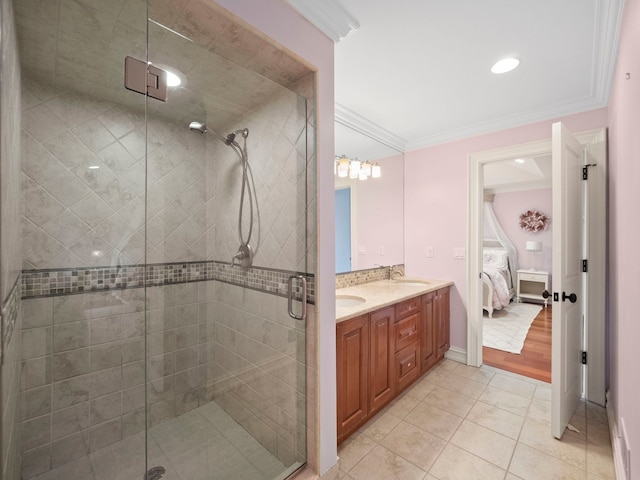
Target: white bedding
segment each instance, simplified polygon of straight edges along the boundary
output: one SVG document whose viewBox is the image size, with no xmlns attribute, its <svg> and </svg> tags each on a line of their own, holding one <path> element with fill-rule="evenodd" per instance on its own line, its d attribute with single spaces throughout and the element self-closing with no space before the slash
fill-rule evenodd
<svg viewBox="0 0 640 480">
<path fill-rule="evenodd" d="M 493 287 L 493 300 L 492 298 L 493 309 L 498 310 L 503 308 L 509 304 L 511 296 L 511 286 L 509 270 L 508 254 L 506 250 L 501 248 L 484 248 L 483 253 L 483 272 L 489 279 Z"/>
</svg>

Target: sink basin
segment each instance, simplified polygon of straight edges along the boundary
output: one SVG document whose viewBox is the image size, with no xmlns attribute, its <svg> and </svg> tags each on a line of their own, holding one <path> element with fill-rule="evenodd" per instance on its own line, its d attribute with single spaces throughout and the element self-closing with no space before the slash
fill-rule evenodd
<svg viewBox="0 0 640 480">
<path fill-rule="evenodd" d="M 367 301 L 363 298 L 358 296 L 344 295 L 337 295 L 336 298 L 336 307 L 339 308 L 351 307 L 359 305 Z"/>
<path fill-rule="evenodd" d="M 394 283 L 399 285 L 414 286 L 424 286 L 430 284 L 430 282 L 425 280 L 413 279 L 407 279 L 400 278 L 392 281 Z"/>
</svg>

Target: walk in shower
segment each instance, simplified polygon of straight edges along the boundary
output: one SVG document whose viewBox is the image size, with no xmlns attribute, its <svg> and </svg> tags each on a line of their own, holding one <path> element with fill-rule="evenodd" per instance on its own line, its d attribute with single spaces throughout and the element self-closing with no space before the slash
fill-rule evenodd
<svg viewBox="0 0 640 480">
<path fill-rule="evenodd" d="M 21 476 L 25 480 L 259 479 L 285 478 L 307 461 L 307 331 L 309 319 L 296 319 L 313 298 L 314 231 L 313 72 L 247 28 L 211 0 L 13 0 L 21 75 L 22 319 L 13 335 L 21 336 L 20 419 Z M 142 62 L 143 77 L 138 77 L 149 96 L 124 87 L 132 72 L 125 69 L 125 57 Z M 166 102 L 158 93 L 166 86 Z"/>
</svg>

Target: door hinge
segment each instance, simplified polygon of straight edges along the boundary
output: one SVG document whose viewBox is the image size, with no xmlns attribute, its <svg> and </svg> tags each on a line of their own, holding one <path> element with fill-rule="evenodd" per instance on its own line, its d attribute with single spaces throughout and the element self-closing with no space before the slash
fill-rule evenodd
<svg viewBox="0 0 640 480">
<path fill-rule="evenodd" d="M 581 360 L 583 365 L 586 365 L 587 363 L 587 353 L 586 351 L 582 351 L 582 360 Z"/>
<path fill-rule="evenodd" d="M 167 91 L 167 72 L 140 60 L 129 56 L 125 57 L 124 76 L 124 84 L 125 88 L 162 101 L 167 101 L 168 96 Z"/>
<path fill-rule="evenodd" d="M 588 271 L 588 261 L 587 259 L 583 259 L 582 262 L 582 269 L 583 273 Z"/>
<path fill-rule="evenodd" d="M 588 167 L 596 166 L 598 164 L 592 163 L 594 164 L 587 164 L 583 166 L 582 171 L 582 179 L 584 180 L 588 180 Z"/>
</svg>

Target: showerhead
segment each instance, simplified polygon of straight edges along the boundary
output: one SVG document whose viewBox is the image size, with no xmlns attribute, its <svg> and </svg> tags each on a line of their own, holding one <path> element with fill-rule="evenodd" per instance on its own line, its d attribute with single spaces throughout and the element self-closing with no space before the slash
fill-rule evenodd
<svg viewBox="0 0 640 480">
<path fill-rule="evenodd" d="M 207 132 L 207 128 L 205 124 L 204 124 L 200 122 L 194 121 L 190 123 L 189 127 L 191 131 L 197 132 L 203 134 Z"/>
<path fill-rule="evenodd" d="M 238 145 L 235 141 L 236 135 L 240 135 L 246 139 L 249 133 L 249 129 L 244 128 L 228 134 L 226 137 L 224 137 L 212 129 L 211 132 L 218 138 L 223 141 L 226 145 L 231 146 L 233 145 L 238 146 Z M 189 125 L 190 130 L 198 133 L 203 134 L 207 133 L 208 131 L 206 124 L 196 121 L 192 121 Z"/>
</svg>

